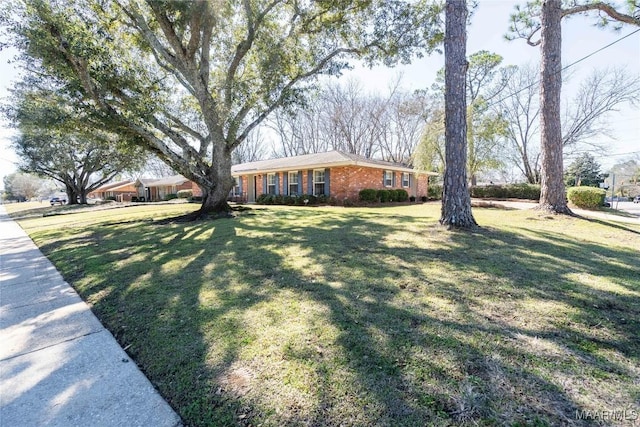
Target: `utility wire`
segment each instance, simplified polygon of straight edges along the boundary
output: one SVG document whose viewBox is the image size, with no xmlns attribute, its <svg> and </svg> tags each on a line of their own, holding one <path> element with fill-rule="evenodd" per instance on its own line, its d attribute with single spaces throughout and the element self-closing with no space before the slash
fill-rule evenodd
<svg viewBox="0 0 640 427">
<path fill-rule="evenodd" d="M 614 41 L 603 47 L 598 49 L 568 65 L 565 66 L 560 70 L 563 71 L 581 62 L 602 51 L 627 38 L 639 32 L 640 32 L 640 28 Z M 540 83 L 540 79 L 539 79 L 533 83 L 518 90 L 488 105 L 489 108 L 500 103 L 505 100 L 537 85 Z"/>
</svg>

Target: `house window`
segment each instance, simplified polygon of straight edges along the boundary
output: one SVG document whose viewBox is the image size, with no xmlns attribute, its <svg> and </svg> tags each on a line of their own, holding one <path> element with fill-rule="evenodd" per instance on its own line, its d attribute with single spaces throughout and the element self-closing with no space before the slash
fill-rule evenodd
<svg viewBox="0 0 640 427">
<path fill-rule="evenodd" d="M 407 188 L 410 186 L 410 177 L 409 173 L 405 173 L 402 173 L 402 187 Z"/>
<path fill-rule="evenodd" d="M 387 187 L 392 187 L 393 185 L 393 171 L 384 171 L 384 186 Z"/>
<path fill-rule="evenodd" d="M 325 169 L 313 170 L 313 194 L 317 196 L 318 195 L 325 195 Z"/>
<path fill-rule="evenodd" d="M 299 179 L 298 172 L 289 172 L 288 177 L 289 195 L 294 195 L 299 194 Z"/>
<path fill-rule="evenodd" d="M 276 194 L 276 176 L 273 172 L 272 174 L 267 174 L 267 193 L 270 194 Z"/>
</svg>

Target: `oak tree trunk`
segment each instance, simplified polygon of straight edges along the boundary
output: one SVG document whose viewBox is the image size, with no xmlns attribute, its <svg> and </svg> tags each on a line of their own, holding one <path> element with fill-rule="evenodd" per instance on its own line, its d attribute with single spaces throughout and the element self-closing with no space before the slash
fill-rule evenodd
<svg viewBox="0 0 640 427">
<path fill-rule="evenodd" d="M 467 9 L 466 0 L 446 0 L 446 25 L 444 45 L 445 57 L 445 168 L 444 176 L 442 204 L 440 223 L 450 228 L 474 228 L 477 224 L 471 212 L 471 202 L 467 182 L 467 175 L 466 171 L 467 155 L 466 88 L 466 75 L 468 64 L 466 58 L 466 31 Z"/>
<path fill-rule="evenodd" d="M 541 28 L 541 82 L 540 97 L 541 119 L 541 192 L 539 204 L 539 209 L 555 213 L 572 214 L 567 204 L 563 179 L 563 150 L 561 124 L 560 103 L 562 76 L 561 51 L 561 30 L 562 8 L 561 0 L 545 0 L 542 5 Z"/>
<path fill-rule="evenodd" d="M 75 187 L 67 183 L 66 185 L 65 183 L 65 191 L 67 195 L 67 202 L 69 205 L 73 205 L 77 204 L 78 193 Z"/>
<path fill-rule="evenodd" d="M 228 197 L 234 183 L 231 173 L 231 165 L 232 163 L 231 152 L 226 146 L 226 144 L 213 144 L 213 154 L 212 165 L 207 174 L 207 183 L 198 183 L 203 192 L 202 197 L 202 204 L 200 210 L 194 215 L 198 218 L 213 215 L 225 215 L 229 213 L 231 209 L 227 202 Z"/>
</svg>

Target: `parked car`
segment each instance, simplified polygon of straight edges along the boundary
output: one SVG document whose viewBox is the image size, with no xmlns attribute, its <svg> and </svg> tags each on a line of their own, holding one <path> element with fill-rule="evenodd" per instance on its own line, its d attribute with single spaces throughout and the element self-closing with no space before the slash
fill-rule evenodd
<svg viewBox="0 0 640 427">
<path fill-rule="evenodd" d="M 54 197 L 50 199 L 50 203 L 52 207 L 53 206 L 56 204 L 62 205 L 67 203 L 67 202 L 66 198 L 56 197 Z"/>
<path fill-rule="evenodd" d="M 633 203 L 640 203 L 640 195 L 638 196 L 637 196 L 633 199 Z"/>
</svg>

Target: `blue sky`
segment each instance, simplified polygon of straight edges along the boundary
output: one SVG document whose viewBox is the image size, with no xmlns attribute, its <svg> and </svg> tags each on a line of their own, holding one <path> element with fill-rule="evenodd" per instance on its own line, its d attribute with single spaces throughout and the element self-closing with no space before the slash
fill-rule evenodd
<svg viewBox="0 0 640 427">
<path fill-rule="evenodd" d="M 521 65 L 525 63 L 538 61 L 540 49 L 529 46 L 524 40 L 506 41 L 503 36 L 507 32 L 509 17 L 516 4 L 525 2 L 505 0 L 480 0 L 468 31 L 468 55 L 483 49 L 503 55 L 505 65 Z M 438 53 L 408 65 L 390 69 L 379 67 L 372 70 L 360 67 L 348 73 L 344 77 L 352 76 L 361 80 L 367 90 L 384 92 L 401 72 L 403 85 L 408 89 L 418 89 L 430 87 L 437 71 L 444 65 L 444 57 Z M 563 64 L 569 64 L 588 55 L 637 29 L 627 25 L 619 32 L 594 27 L 595 19 L 577 15 L 563 22 Z M 578 85 L 593 69 L 615 66 L 626 66 L 629 73 L 640 74 L 640 31 L 618 43 L 594 55 L 572 68 L 571 80 L 563 86 L 563 97 L 570 97 Z M 640 153 L 640 110 L 625 106 L 610 116 L 609 122 L 614 129 L 615 140 L 606 140 L 609 147 L 609 155 L 597 159 L 605 169 L 628 156 L 622 153 Z M 9 149 L 11 130 L 0 122 L 0 189 L 3 185 L 2 178 L 15 170 L 16 155 Z M 9 62 L 15 53 L 6 49 L 0 52 L 0 97 L 6 97 L 8 88 L 19 74 Z"/>
</svg>

